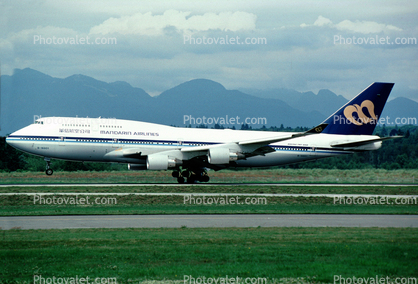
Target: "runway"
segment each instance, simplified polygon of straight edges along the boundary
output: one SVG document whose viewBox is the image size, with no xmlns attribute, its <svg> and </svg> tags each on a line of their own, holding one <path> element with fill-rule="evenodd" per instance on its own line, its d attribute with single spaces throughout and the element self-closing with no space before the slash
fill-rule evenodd
<svg viewBox="0 0 418 284">
<path fill-rule="evenodd" d="M 60 229 L 83 228 L 178 228 L 185 227 L 189 228 L 230 227 L 392 227 L 405 228 L 407 227 L 418 228 L 418 215 L 359 215 L 337 214 L 227 214 L 223 215 L 92 215 L 70 216 L 36 216 L 0 217 L 0 226 L 2 230 L 19 229 Z"/>
</svg>

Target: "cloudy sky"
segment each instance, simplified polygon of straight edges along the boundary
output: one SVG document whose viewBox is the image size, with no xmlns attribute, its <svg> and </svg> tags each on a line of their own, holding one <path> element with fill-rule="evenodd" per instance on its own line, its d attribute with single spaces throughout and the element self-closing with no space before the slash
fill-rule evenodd
<svg viewBox="0 0 418 284">
<path fill-rule="evenodd" d="M 0 0 L 0 55 L 2 74 L 12 75 L 14 69 L 30 67 L 55 77 L 63 78 L 75 74 L 83 74 L 106 82 L 125 81 L 154 95 L 191 79 L 204 78 L 219 82 L 228 89 L 249 88 L 291 88 L 300 91 L 316 91 L 326 88 L 346 97 L 351 98 L 374 81 L 384 81 L 396 83 L 391 97 L 404 96 L 418 101 L 418 42 L 418 1 L 261 1 L 121 1 L 117 0 L 93 1 L 62 1 L 58 0 L 30 1 Z"/>
</svg>

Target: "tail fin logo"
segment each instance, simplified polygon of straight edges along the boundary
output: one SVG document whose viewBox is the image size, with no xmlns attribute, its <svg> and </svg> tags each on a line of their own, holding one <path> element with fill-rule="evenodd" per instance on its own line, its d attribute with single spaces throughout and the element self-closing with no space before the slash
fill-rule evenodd
<svg viewBox="0 0 418 284">
<path fill-rule="evenodd" d="M 374 106 L 373 102 L 369 100 L 366 100 L 362 102 L 360 106 L 357 104 L 347 106 L 344 110 L 344 116 L 352 123 L 359 126 L 365 124 L 374 122 L 377 118 L 377 117 L 374 112 Z M 368 114 L 372 117 L 368 117 L 363 111 L 364 108 L 367 108 Z M 353 117 L 353 113 L 357 113 L 357 119 Z"/>
</svg>

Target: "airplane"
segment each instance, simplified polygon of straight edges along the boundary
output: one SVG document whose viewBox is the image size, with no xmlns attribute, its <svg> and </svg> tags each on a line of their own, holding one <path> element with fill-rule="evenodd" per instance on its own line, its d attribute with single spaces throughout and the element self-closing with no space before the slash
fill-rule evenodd
<svg viewBox="0 0 418 284">
<path fill-rule="evenodd" d="M 129 170 L 172 170 L 172 176 L 180 183 L 209 182 L 208 169 L 215 170 L 239 167 L 271 167 L 364 151 L 376 150 L 380 148 L 384 140 L 400 138 L 400 136 L 382 137 L 372 135 L 394 83 L 375 82 L 331 115 L 319 125 L 305 132 L 281 132 L 221 129 L 181 128 L 145 122 L 118 119 L 67 117 L 44 117 L 37 119 L 34 123 L 11 134 L 6 138 L 6 142 L 15 148 L 33 155 L 43 156 L 46 163 L 46 175 L 52 175 L 53 171 L 50 165 L 51 159 L 58 159 L 76 161 L 127 163 Z"/>
</svg>

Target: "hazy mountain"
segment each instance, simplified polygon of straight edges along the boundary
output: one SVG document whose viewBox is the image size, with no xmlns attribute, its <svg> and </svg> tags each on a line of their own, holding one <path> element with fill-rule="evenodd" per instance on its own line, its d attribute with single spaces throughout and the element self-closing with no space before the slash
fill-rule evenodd
<svg viewBox="0 0 418 284">
<path fill-rule="evenodd" d="M 336 110 L 349 101 L 340 95 L 337 95 L 329 90 L 325 89 L 320 90 L 316 96 L 313 92 L 299 92 L 295 90 L 280 88 L 278 89 L 259 90 L 255 89 L 242 89 L 242 91 L 253 95 L 262 98 L 268 98 L 279 99 L 285 102 L 292 107 L 299 110 L 306 112 L 313 111 L 317 111 L 325 116 L 329 116 Z"/>
<path fill-rule="evenodd" d="M 134 112 L 140 113 L 139 106 L 151 103 L 152 99 L 145 91 L 139 88 L 135 88 L 124 82 L 107 83 L 82 75 L 74 75 L 64 79 L 55 78 L 34 70 L 29 68 L 21 70 L 17 69 L 12 76 L 1 76 L 2 99 L 1 104 L 1 119 L 2 135 L 9 133 L 33 122 L 33 116 L 69 116 L 96 117 L 100 116 L 105 117 L 132 118 L 129 114 Z"/>
<path fill-rule="evenodd" d="M 418 103 L 414 101 L 407 98 L 399 97 L 388 102 L 385 107 L 382 113 L 381 118 L 384 123 L 389 126 L 397 124 L 394 122 L 399 122 L 398 125 L 402 123 L 405 124 L 417 124 L 418 116 Z M 405 122 L 409 120 L 409 123 Z"/>
<path fill-rule="evenodd" d="M 349 101 L 342 96 L 338 95 L 327 89 L 320 90 L 316 96 L 313 92 L 300 92 L 289 89 L 280 88 L 278 89 L 259 90 L 255 89 L 240 89 L 243 91 L 254 95 L 261 98 L 274 98 L 282 100 L 294 108 L 305 112 L 310 110 L 314 110 L 319 112 L 323 115 L 327 117 L 346 103 Z M 413 118 L 408 121 L 412 124 L 417 124 L 418 116 L 418 103 L 410 99 L 402 97 L 399 97 L 387 102 L 381 117 L 386 125 L 394 125 L 397 117 L 400 125 L 403 118 Z"/>
<path fill-rule="evenodd" d="M 166 123 L 171 120 L 173 124 L 179 125 L 183 125 L 184 116 L 201 117 L 239 117 L 242 124 L 245 118 L 266 118 L 268 126 L 284 124 L 286 126 L 311 126 L 312 121 L 320 121 L 325 118 L 317 112 L 312 111 L 308 113 L 303 112 L 294 109 L 281 100 L 258 98 L 241 92 L 236 90 L 227 90 L 220 84 L 210 80 L 202 79 L 196 79 L 179 85 L 162 93 L 156 98 L 159 106 L 166 111 L 160 112 L 155 121 Z M 262 125 L 256 126 L 261 127 Z"/>
<path fill-rule="evenodd" d="M 52 116 L 111 117 L 145 121 L 180 126 L 187 126 L 190 121 L 184 123 L 185 117 L 202 118 L 214 118 L 239 117 L 242 124 L 246 117 L 253 118 L 266 118 L 268 126 L 278 126 L 282 124 L 286 127 L 306 126 L 311 127 L 320 123 L 329 115 L 344 104 L 346 100 L 328 90 L 322 90 L 316 95 L 310 92 L 302 93 L 292 90 L 285 90 L 280 94 L 279 90 L 261 91 L 251 91 L 252 95 L 236 90 L 227 90 L 220 84 L 211 80 L 201 79 L 192 80 L 181 84 L 162 93 L 156 97 L 151 97 L 142 88 L 136 88 L 125 82 L 106 83 L 84 75 L 73 75 L 63 79 L 55 78 L 29 68 L 21 70 L 17 69 L 12 76 L 1 75 L 1 136 L 10 133 L 33 122 L 33 116 Z M 400 113 L 410 116 L 418 117 L 418 103 L 404 98 L 397 98 L 387 104 L 384 114 L 394 118 Z M 228 128 L 233 125 L 223 125 Z M 236 129 L 241 125 L 235 124 Z M 264 97 L 260 97 L 261 92 Z"/>
<path fill-rule="evenodd" d="M 209 80 L 199 79 L 186 82 L 164 92 L 156 97 L 151 97 L 142 89 L 133 87 L 125 82 L 106 83 L 84 75 L 75 75 L 62 79 L 52 77 L 32 69 L 17 70 L 12 76 L 2 76 L 2 130 L 0 134 L 4 135 L 32 123 L 34 116 L 49 116 L 112 117 L 161 123 L 169 125 L 185 126 L 184 121 L 184 116 L 197 118 L 210 117 L 239 117 L 242 124 L 246 117 L 267 118 L 267 126 L 282 124 L 286 126 L 311 126 L 324 119 L 323 115 L 316 112 L 305 113 L 292 108 L 281 100 L 259 98 L 236 91 L 226 89 L 220 84 Z M 235 125 L 236 129 L 241 126 Z"/>
</svg>

